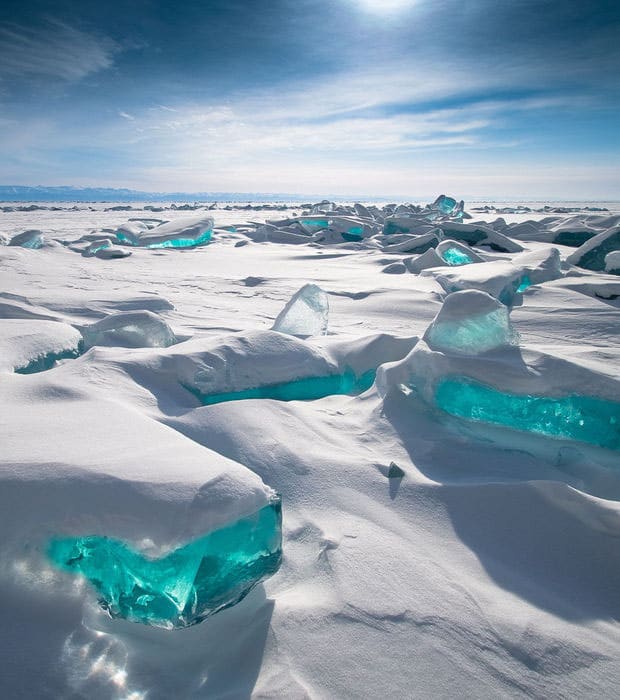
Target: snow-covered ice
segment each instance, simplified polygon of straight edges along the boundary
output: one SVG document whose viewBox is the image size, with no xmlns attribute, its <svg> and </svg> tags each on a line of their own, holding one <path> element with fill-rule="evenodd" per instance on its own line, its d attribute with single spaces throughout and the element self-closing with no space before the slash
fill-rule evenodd
<svg viewBox="0 0 620 700">
<path fill-rule="evenodd" d="M 45 239 L 38 250 L 19 244 L 0 246 L 3 287 L 0 291 L 0 640 L 2 697 L 168 698 L 173 697 L 392 698 L 429 697 L 616 697 L 620 692 L 620 385 L 618 244 L 619 207 L 510 203 L 464 204 L 448 193 L 431 203 L 320 203 L 220 208 L 205 205 L 103 204 L 4 206 L 0 212 L 2 241 Z M 109 251 L 132 252 L 123 260 L 108 259 Z"/>
</svg>

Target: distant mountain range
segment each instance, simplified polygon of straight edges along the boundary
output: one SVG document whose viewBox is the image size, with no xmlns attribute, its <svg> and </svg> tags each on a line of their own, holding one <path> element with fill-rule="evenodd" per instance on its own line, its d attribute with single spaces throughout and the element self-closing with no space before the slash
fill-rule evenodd
<svg viewBox="0 0 620 700">
<path fill-rule="evenodd" d="M 278 193 L 201 192 L 197 193 L 177 192 L 165 193 L 146 192 L 128 189 L 61 186 L 54 187 L 38 186 L 22 186 L 0 185 L 0 201 L 11 202 L 132 202 L 171 202 L 180 201 L 189 202 L 269 202 L 316 201 L 324 199 L 326 195 L 306 194 Z M 383 200 L 387 198 L 377 197 L 341 196 L 327 195 L 328 199 L 341 201 L 364 200 Z"/>
</svg>

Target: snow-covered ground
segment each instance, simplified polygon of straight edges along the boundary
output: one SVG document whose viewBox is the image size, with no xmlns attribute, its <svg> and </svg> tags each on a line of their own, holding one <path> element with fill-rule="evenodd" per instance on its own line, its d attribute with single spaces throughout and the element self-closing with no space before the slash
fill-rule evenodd
<svg viewBox="0 0 620 700">
<path fill-rule="evenodd" d="M 111 210 L 111 204 L 63 205 L 56 211 L 7 204 L 0 213 L 0 235 L 6 242 L 28 230 L 42 231 L 42 248 L 0 245 L 0 695 L 7 698 L 377 698 L 620 697 L 620 277 L 578 266 L 588 252 L 554 242 L 561 231 L 614 236 L 620 221 L 620 205 L 562 203 L 551 208 L 582 208 L 580 212 L 473 211 L 476 206 L 516 207 L 512 203 L 470 205 L 465 223 L 430 220 L 444 243 L 479 226 L 486 237 L 470 248 L 461 240 L 436 249 L 472 255 L 471 265 L 417 265 L 415 239 L 427 229 L 383 234 L 384 222 L 371 206 L 352 214 L 315 210 L 305 224 L 294 221 L 304 208 L 179 210 Z M 53 537 L 101 535 L 119 540 L 155 558 L 212 530 L 255 513 L 272 499 L 274 490 L 282 496 L 282 564 L 278 572 L 254 588 L 241 602 L 190 628 L 168 630 L 110 618 L 91 584 L 53 566 L 45 550 Z M 610 411 L 604 437 L 554 436 L 458 418 L 435 404 L 437 384 L 445 377 L 464 376 L 510 395 L 591 398 Z M 180 250 L 118 245 L 115 233 L 132 219 L 178 222 L 180 239 L 210 215 L 216 222 L 210 244 Z M 326 292 L 329 306 L 328 335 L 298 338 L 269 330 L 293 294 L 309 282 Z M 341 375 L 355 379 L 378 370 L 373 386 L 301 401 L 264 397 L 210 403 L 208 397 Z M 87 251 L 88 245 L 103 238 L 132 255 L 110 260 Z M 312 233 L 311 216 L 331 224 Z"/>
</svg>

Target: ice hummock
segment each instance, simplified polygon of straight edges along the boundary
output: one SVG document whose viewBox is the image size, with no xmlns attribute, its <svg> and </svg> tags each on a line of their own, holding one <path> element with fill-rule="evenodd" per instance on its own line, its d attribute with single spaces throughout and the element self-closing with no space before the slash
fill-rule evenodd
<svg viewBox="0 0 620 700">
<path fill-rule="evenodd" d="M 425 333 L 424 339 L 431 349 L 451 353 L 466 355 L 476 355 L 496 348 L 518 344 L 518 336 L 511 323 L 507 307 L 487 293 L 476 290 L 454 292 L 447 297 L 438 314 Z"/>
<path fill-rule="evenodd" d="M 10 246 L 18 246 L 30 249 L 40 249 L 43 245 L 45 241 L 43 233 L 39 230 L 29 230 L 16 235 L 11 238 L 8 244 Z"/>
<path fill-rule="evenodd" d="M 329 310 L 329 302 L 327 294 L 318 286 L 314 284 L 306 284 L 294 294 L 277 317 L 273 325 L 272 330 L 299 337 L 307 337 L 327 334 Z"/>
<path fill-rule="evenodd" d="M 70 572 L 83 575 L 100 594 L 100 603 L 112 616 L 167 629 L 194 625 L 216 613 L 239 602 L 259 583 L 275 573 L 280 565 L 282 554 L 281 511 L 280 498 L 274 495 L 269 503 L 255 513 L 202 536 L 159 558 L 148 557 L 121 541 L 97 535 L 53 538 L 49 545 L 48 556 L 59 567 Z"/>
<path fill-rule="evenodd" d="M 377 385 L 384 396 L 397 387 L 408 387 L 430 405 L 461 419 L 567 440 L 573 440 L 612 450 L 620 450 L 620 382 L 588 361 L 582 364 L 559 358 L 548 352 L 517 347 L 518 337 L 510 322 L 509 308 L 487 293 L 471 290 L 451 293 L 421 340 L 404 361 L 378 368 Z"/>
<path fill-rule="evenodd" d="M 177 342 L 173 331 L 164 320 L 152 312 L 146 311 L 135 311 L 119 312 L 106 317 L 99 321 L 82 329 L 85 348 L 88 349 L 94 346 L 113 346 L 137 348 L 142 347 L 167 347 Z"/>
<path fill-rule="evenodd" d="M 144 222 L 129 222 L 119 227 L 116 233 L 117 239 L 121 242 L 129 245 L 154 249 L 163 248 L 189 248 L 204 245 L 210 242 L 214 225 L 214 219 L 210 216 L 199 215 L 191 217 L 184 217 L 150 228 Z"/>
<path fill-rule="evenodd" d="M 567 258 L 567 262 L 580 267 L 595 271 L 604 271 L 606 264 L 606 258 L 609 253 L 620 250 L 620 227 L 616 226 L 598 234 L 586 242 Z"/>
</svg>

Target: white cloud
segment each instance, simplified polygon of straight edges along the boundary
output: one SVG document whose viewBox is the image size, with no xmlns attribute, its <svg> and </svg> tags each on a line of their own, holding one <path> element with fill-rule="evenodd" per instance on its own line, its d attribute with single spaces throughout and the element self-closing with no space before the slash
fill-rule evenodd
<svg viewBox="0 0 620 700">
<path fill-rule="evenodd" d="M 16 25 L 6 25 L 0 29 L 0 76 L 5 79 L 20 78 L 31 76 L 53 77 L 68 81 L 77 81 L 89 74 L 108 68 L 112 65 L 114 54 L 121 50 L 119 45 L 107 37 L 100 37 L 80 30 L 57 20 L 49 20 L 44 26 L 33 28 Z"/>
</svg>

